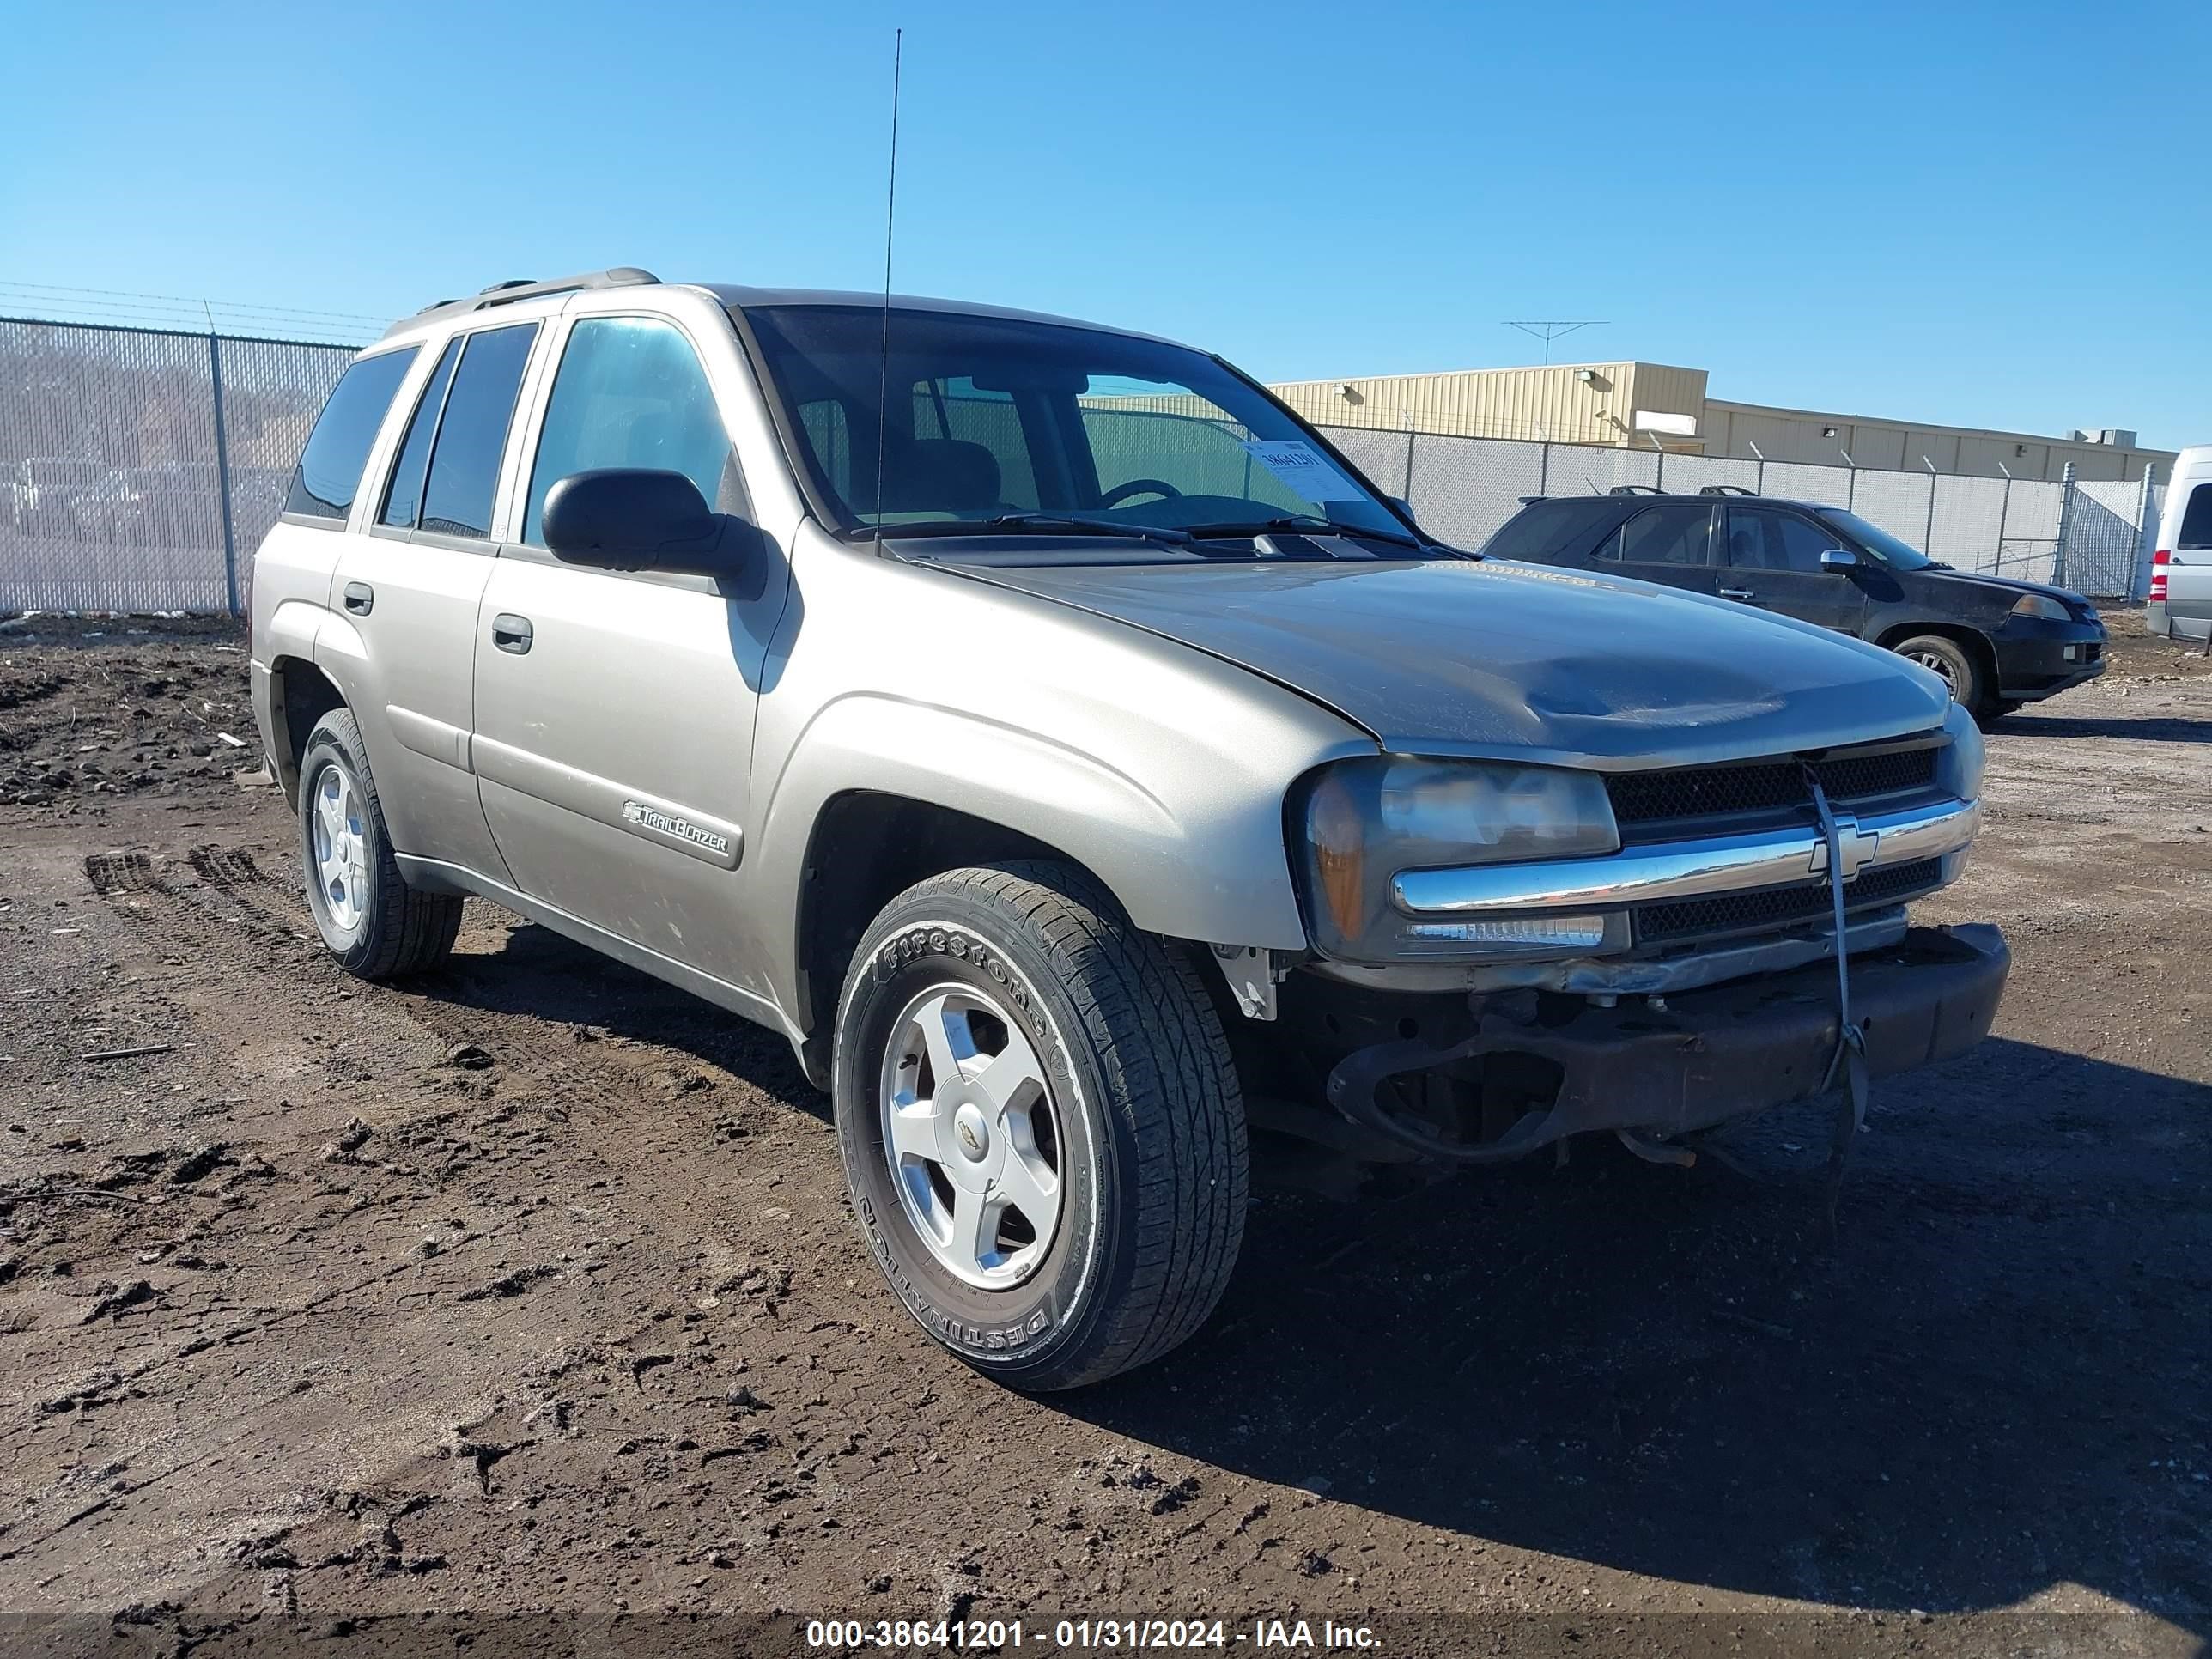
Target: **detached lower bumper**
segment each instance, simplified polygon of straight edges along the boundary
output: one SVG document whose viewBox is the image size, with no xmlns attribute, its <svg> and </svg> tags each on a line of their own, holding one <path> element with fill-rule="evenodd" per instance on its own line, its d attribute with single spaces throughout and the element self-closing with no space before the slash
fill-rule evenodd
<svg viewBox="0 0 2212 1659">
<path fill-rule="evenodd" d="M 1415 1038 L 1377 1043 L 1345 1055 L 1328 1077 L 1329 1103 L 1352 1122 L 1430 1154 L 1478 1163 L 1510 1158 L 1580 1132 L 1626 1129 L 1662 1138 L 1680 1135 L 1820 1092 L 1838 1041 L 1836 969 L 1832 961 L 1668 997 L 1661 1005 L 1626 997 L 1609 1009 L 1587 1001 L 1561 1024 L 1485 1012 L 1470 1037 L 1441 1047 Z M 1864 1032 L 1869 1072 L 1880 1077 L 1949 1058 L 1975 1045 L 1989 1030 L 2009 969 L 2009 951 L 1994 926 L 1911 929 L 1896 945 L 1850 958 L 1853 1013 Z M 1494 1139 L 1457 1140 L 1401 1110 L 1407 1077 L 1471 1062 L 1557 1085 Z"/>
</svg>

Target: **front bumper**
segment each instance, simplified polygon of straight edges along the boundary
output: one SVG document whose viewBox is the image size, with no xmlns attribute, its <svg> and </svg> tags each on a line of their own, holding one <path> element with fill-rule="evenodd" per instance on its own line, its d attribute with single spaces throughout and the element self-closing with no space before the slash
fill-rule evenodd
<svg viewBox="0 0 2212 1659">
<path fill-rule="evenodd" d="M 1584 1000 L 1565 1020 L 1484 1008 L 1470 1036 L 1441 1047 L 1418 1036 L 1375 1043 L 1346 1054 L 1328 1076 L 1329 1103 L 1350 1121 L 1417 1152 L 1473 1163 L 1508 1159 L 1581 1132 L 1620 1129 L 1670 1139 L 1820 1092 L 1838 1042 L 1836 974 L 1832 962 L 1656 1000 L 1624 1000 L 1611 1008 Z M 1853 1012 L 1864 1034 L 1869 1074 L 1887 1075 L 1960 1054 L 1988 1034 L 2009 969 L 2009 951 L 1994 926 L 1911 929 L 1895 945 L 1850 958 Z M 1544 1080 L 1544 1093 L 1492 1139 L 1464 1140 L 1403 1109 L 1407 1079 L 1447 1070 L 1498 1071 Z"/>
<path fill-rule="evenodd" d="M 1997 668 L 1997 696 L 2010 702 L 2045 699 L 2104 673 L 2106 632 L 2100 623 L 2011 617 L 1990 636 Z"/>
</svg>

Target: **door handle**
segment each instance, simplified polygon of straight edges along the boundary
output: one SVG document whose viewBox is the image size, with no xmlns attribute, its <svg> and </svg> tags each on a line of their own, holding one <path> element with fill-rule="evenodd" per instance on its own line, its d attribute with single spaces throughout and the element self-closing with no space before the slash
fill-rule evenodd
<svg viewBox="0 0 2212 1659">
<path fill-rule="evenodd" d="M 1738 600 L 1748 601 L 1755 599 L 1755 592 L 1751 589 L 1723 587 L 1718 590 L 1719 596 Z"/>
<path fill-rule="evenodd" d="M 493 641 L 499 649 L 516 654 L 527 653 L 534 639 L 532 625 L 527 618 L 510 613 L 501 613 L 494 618 L 491 629 Z"/>
<path fill-rule="evenodd" d="M 348 583 L 343 591 L 343 604 L 346 611 L 353 615 L 366 616 L 371 613 L 374 602 L 374 590 L 367 584 L 356 581 Z"/>
</svg>

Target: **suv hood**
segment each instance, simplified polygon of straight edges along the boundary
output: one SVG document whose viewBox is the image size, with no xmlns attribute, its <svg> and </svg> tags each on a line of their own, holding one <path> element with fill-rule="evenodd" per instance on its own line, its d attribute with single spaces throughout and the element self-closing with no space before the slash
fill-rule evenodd
<svg viewBox="0 0 2212 1659">
<path fill-rule="evenodd" d="M 1915 573 L 1936 579 L 1944 583 L 1982 590 L 2014 600 L 2019 595 L 2030 594 L 2057 599 L 2078 615 L 2095 621 L 2099 615 L 2094 604 L 2081 594 L 2056 586 L 1988 574 L 1948 568 Z"/>
<path fill-rule="evenodd" d="M 1948 700 L 1940 680 L 1887 652 L 1826 630 L 1651 585 L 1494 560 L 1473 562 L 940 568 L 1134 626 L 1233 662 L 1317 701 L 1365 729 L 1391 752 L 1458 754 L 1634 769 L 1788 753 L 1926 732 L 1944 720 Z"/>
</svg>

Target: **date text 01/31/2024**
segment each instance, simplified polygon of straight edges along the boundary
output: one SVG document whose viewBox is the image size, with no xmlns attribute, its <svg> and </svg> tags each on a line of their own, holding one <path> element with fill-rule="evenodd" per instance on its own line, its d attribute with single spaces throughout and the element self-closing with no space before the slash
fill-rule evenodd
<svg viewBox="0 0 2212 1659">
<path fill-rule="evenodd" d="M 1382 1645 L 1370 1627 L 1320 1620 L 1268 1619 L 1253 1620 L 1248 1631 L 1233 1629 L 1223 1620 L 1062 1619 L 1051 1626 L 1025 1626 L 1019 1620 L 810 1620 L 805 1630 L 808 1647 L 829 1650 L 1018 1650 L 1026 1644 L 1042 1650 L 1224 1649 L 1237 1644 L 1260 1650 L 1336 1650 L 1371 1649 Z"/>
</svg>

